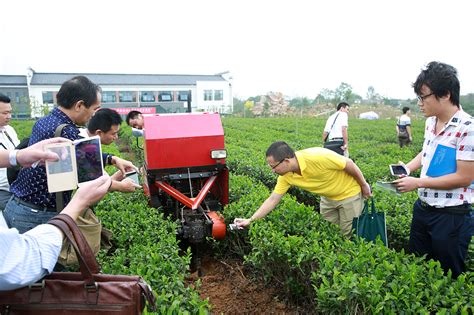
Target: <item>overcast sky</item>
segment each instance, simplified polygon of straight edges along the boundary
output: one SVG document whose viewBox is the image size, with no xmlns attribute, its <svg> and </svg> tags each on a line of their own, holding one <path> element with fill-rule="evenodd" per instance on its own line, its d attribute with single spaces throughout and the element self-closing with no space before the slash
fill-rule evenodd
<svg viewBox="0 0 474 315">
<path fill-rule="evenodd" d="M 472 18 L 474 7 L 471 1 L 407 0 L 388 1 L 380 0 L 328 0 L 324 1 L 202 0 L 125 1 L 87 0 L 74 1 L 28 0 L 6 0 L 1 3 L 0 28 L 0 74 L 25 74 L 28 66 L 39 72 L 194 74 L 213 74 L 229 70 L 233 78 L 234 96 L 241 98 L 263 94 L 269 91 L 279 91 L 291 97 L 300 96 L 315 97 L 323 88 L 336 89 L 342 81 L 350 84 L 355 92 L 364 97 L 370 85 L 382 96 L 397 98 L 414 98 L 412 83 L 423 66 L 433 60 L 449 63 L 458 69 L 462 95 L 474 91 L 474 54 L 472 50 Z"/>
</svg>

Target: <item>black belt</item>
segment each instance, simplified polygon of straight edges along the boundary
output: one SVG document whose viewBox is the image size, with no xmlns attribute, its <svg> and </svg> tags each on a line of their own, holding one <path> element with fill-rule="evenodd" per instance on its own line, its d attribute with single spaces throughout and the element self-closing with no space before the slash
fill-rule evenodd
<svg viewBox="0 0 474 315">
<path fill-rule="evenodd" d="M 439 207 L 440 208 L 436 207 L 430 205 L 425 202 L 420 200 L 420 206 L 425 210 L 442 213 L 457 214 L 462 214 L 460 215 L 468 214 L 472 209 L 471 210 L 471 205 L 467 203 L 465 204 L 453 206 Z"/>
<path fill-rule="evenodd" d="M 39 206 L 32 203 L 27 202 L 15 196 L 14 197 L 13 199 L 20 204 L 32 209 L 45 212 L 57 212 L 57 210 L 55 209 L 44 207 Z"/>
</svg>

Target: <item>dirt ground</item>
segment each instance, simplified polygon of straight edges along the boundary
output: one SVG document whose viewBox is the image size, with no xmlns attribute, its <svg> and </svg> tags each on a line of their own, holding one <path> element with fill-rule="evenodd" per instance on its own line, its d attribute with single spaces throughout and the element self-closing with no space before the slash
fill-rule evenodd
<svg viewBox="0 0 474 315">
<path fill-rule="evenodd" d="M 262 284 L 251 281 L 247 275 L 241 261 L 237 260 L 229 260 L 221 261 L 208 256 L 202 258 L 201 273 L 201 278 L 196 272 L 191 275 L 190 281 L 190 285 L 199 278 L 201 279 L 201 285 L 199 289 L 200 295 L 203 299 L 209 298 L 210 304 L 212 305 L 211 314 L 298 314 L 298 312 L 278 299 L 275 289 L 266 287 Z"/>
</svg>

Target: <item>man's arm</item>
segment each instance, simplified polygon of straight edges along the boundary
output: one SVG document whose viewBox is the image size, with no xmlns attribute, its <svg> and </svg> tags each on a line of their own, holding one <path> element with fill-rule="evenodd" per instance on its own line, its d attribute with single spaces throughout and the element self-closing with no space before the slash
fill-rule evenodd
<svg viewBox="0 0 474 315">
<path fill-rule="evenodd" d="M 350 159 L 346 158 L 346 165 L 344 169 L 344 171 L 350 175 L 354 178 L 361 188 L 363 196 L 367 198 L 371 196 L 372 195 L 370 186 L 369 185 L 366 181 L 362 173 L 356 164 Z"/>
<path fill-rule="evenodd" d="M 344 143 L 343 144 L 343 148 L 345 151 L 348 147 L 348 130 L 347 126 L 343 126 L 342 129 L 342 134 Z"/>
<path fill-rule="evenodd" d="M 240 227 L 245 227 L 247 226 L 253 221 L 264 217 L 276 207 L 282 198 L 284 196 L 273 192 L 264 202 L 259 208 L 251 217 L 250 219 L 242 219 L 236 218 L 234 222 L 236 224 Z"/>
<path fill-rule="evenodd" d="M 412 191 L 418 188 L 429 188 L 441 190 L 447 190 L 464 187 L 468 187 L 474 179 L 474 161 L 465 161 L 457 160 L 456 165 L 456 172 L 442 176 L 436 177 L 432 177 L 416 178 L 407 176 L 395 181 L 395 185 L 400 192 L 407 192 Z"/>
<path fill-rule="evenodd" d="M 325 142 L 328 135 L 328 132 L 324 131 L 323 130 L 322 138 L 323 144 Z"/>
<path fill-rule="evenodd" d="M 23 234 L 19 234 L 16 229 L 10 229 L 0 228 L 0 290 L 11 290 L 25 286 L 34 283 L 53 270 L 58 258 L 62 245 L 62 233 L 57 227 L 47 224 L 42 224 Z M 68 215 L 75 220 L 85 208 L 97 202 L 103 197 L 110 187 L 111 179 L 107 174 L 97 179 L 86 183 L 77 190 L 72 199 L 61 213 Z"/>
<path fill-rule="evenodd" d="M 418 155 L 407 164 L 405 165 L 408 169 L 410 174 L 417 170 L 421 167 L 422 156 L 422 152 L 421 151 Z"/>
<path fill-rule="evenodd" d="M 407 132 L 409 136 L 410 141 L 412 141 L 412 136 L 411 127 L 412 126 L 408 125 L 406 126 Z"/>
</svg>

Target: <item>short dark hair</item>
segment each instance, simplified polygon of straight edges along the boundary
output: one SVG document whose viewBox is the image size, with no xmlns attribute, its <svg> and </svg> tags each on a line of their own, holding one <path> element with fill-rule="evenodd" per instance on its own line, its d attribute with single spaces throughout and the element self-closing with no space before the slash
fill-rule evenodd
<svg viewBox="0 0 474 315">
<path fill-rule="evenodd" d="M 0 102 L 7 103 L 7 104 L 11 102 L 11 99 L 7 96 L 3 94 L 0 93 Z"/>
<path fill-rule="evenodd" d="M 414 91 L 417 95 L 421 95 L 421 89 L 423 85 L 427 86 L 437 98 L 445 96 L 449 93 L 451 102 L 459 108 L 460 96 L 460 83 L 457 75 L 457 71 L 454 67 L 444 63 L 434 61 L 429 63 L 425 69 L 421 71 L 413 85 Z"/>
<path fill-rule="evenodd" d="M 137 117 L 138 116 L 143 114 L 139 111 L 133 110 L 131 111 L 127 114 L 125 121 L 126 120 L 127 125 L 130 125 L 130 120 L 132 119 L 136 119 Z"/>
<path fill-rule="evenodd" d="M 270 157 L 271 156 L 276 161 L 281 161 L 287 158 L 291 158 L 295 157 L 295 153 L 294 151 L 286 142 L 282 141 L 278 141 L 273 143 L 272 143 L 266 152 L 266 157 Z"/>
<path fill-rule="evenodd" d="M 408 107 L 403 107 L 402 111 L 403 113 L 404 114 L 405 114 L 411 109 Z"/>
<path fill-rule="evenodd" d="M 101 88 L 86 77 L 84 76 L 76 76 L 71 79 L 66 81 L 62 84 L 60 89 L 57 95 L 57 101 L 58 105 L 67 109 L 71 109 L 75 103 L 82 100 L 86 108 L 88 108 L 97 102 L 97 93 L 101 92 Z"/>
<path fill-rule="evenodd" d="M 122 123 L 122 119 L 120 115 L 117 111 L 107 108 L 103 108 L 96 111 L 95 113 L 91 118 L 88 123 L 87 128 L 89 132 L 93 133 L 97 130 L 102 130 L 100 131 L 106 132 L 110 131 L 113 125 L 119 125 Z"/>
<path fill-rule="evenodd" d="M 350 105 L 346 102 L 340 102 L 337 106 L 337 111 L 338 111 L 342 108 L 350 107 L 348 106 Z"/>
</svg>

